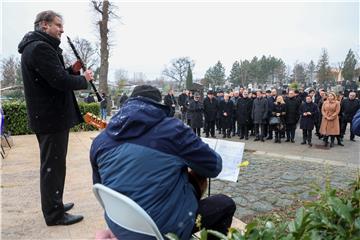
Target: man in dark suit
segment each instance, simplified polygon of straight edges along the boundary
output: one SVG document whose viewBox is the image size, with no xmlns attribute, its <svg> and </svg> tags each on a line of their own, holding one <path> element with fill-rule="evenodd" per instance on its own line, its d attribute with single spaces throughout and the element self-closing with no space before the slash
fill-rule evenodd
<svg viewBox="0 0 360 240">
<path fill-rule="evenodd" d="M 48 226 L 59 225 L 69 225 L 80 221 L 84 218 L 79 215 L 72 215 L 65 212 L 69 210 L 73 207 L 74 203 L 63 204 L 63 194 L 65 178 L 67 149 L 68 145 L 69 129 L 83 121 L 73 90 L 86 89 L 89 81 L 93 79 L 93 74 L 91 70 L 86 70 L 83 76 L 78 75 L 82 64 L 77 61 L 72 67 L 65 69 L 62 50 L 59 46 L 63 29 L 63 21 L 61 15 L 52 11 L 45 11 L 38 14 L 34 23 L 35 30 L 26 34 L 18 46 L 18 50 L 22 55 L 21 60 L 21 64 L 26 102 L 30 127 L 35 133 L 39 144 L 41 164 L 40 177 L 41 204 L 44 217 Z"/>
</svg>

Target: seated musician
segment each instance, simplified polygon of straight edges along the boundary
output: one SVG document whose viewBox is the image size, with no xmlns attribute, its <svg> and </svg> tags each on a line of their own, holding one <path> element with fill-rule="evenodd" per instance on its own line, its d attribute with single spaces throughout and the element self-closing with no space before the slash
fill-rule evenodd
<svg viewBox="0 0 360 240">
<path fill-rule="evenodd" d="M 139 204 L 152 218 L 162 234 L 175 233 L 182 239 L 189 239 L 192 233 L 197 231 L 195 224 L 196 216 L 201 214 L 201 227 L 226 233 L 231 224 L 236 207 L 232 199 L 224 195 L 216 195 L 200 200 L 200 190 L 204 185 L 204 179 L 217 177 L 222 168 L 222 161 L 221 157 L 193 133 L 192 129 L 183 124 L 180 120 L 169 116 L 170 109 L 166 106 L 161 104 L 161 94 L 157 88 L 148 85 L 136 86 L 128 100 L 116 115 L 112 117 L 106 129 L 94 139 L 90 152 L 90 157 L 93 170 L 93 183 L 100 183 L 129 197 Z M 106 222 L 113 233 L 118 239 L 154 239 L 151 237 L 128 231 L 115 224 L 105 215 Z M 189 183 L 189 179 L 199 179 L 202 181 Z"/>
</svg>

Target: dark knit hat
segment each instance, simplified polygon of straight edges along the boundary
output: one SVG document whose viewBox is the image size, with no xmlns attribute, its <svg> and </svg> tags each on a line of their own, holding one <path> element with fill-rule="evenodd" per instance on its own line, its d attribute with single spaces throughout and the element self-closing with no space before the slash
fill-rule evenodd
<svg viewBox="0 0 360 240">
<path fill-rule="evenodd" d="M 162 99 L 160 91 L 157 88 L 150 85 L 141 85 L 135 87 L 130 97 L 135 97 L 140 96 L 149 98 L 156 101 L 157 102 L 161 102 Z"/>
</svg>

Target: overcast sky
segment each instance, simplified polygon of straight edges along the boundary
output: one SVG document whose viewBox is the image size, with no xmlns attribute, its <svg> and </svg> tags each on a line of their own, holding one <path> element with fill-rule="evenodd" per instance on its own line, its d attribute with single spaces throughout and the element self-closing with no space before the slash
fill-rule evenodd
<svg viewBox="0 0 360 240">
<path fill-rule="evenodd" d="M 359 2 L 320 2 L 316 3 L 306 2 L 272 1 L 252 2 L 231 1 L 226 2 L 206 1 L 187 2 L 141 1 L 132 2 L 115 1 L 122 21 L 112 22 L 112 39 L 115 44 L 111 50 L 110 67 L 110 79 L 113 79 L 113 71 L 119 68 L 127 70 L 130 78 L 136 72 L 143 72 L 149 80 L 159 77 L 166 64 L 175 58 L 187 56 L 195 61 L 194 78 L 201 78 L 207 69 L 219 60 L 223 63 L 228 74 L 235 60 L 250 59 L 254 56 L 271 55 L 282 59 L 288 64 L 293 65 L 296 61 L 308 63 L 311 59 L 317 62 L 322 48 L 327 48 L 330 58 L 330 63 L 334 65 L 344 60 L 346 54 L 351 47 L 359 57 Z M 11 55 L 20 56 L 17 52 L 17 45 L 25 33 L 33 29 L 33 24 L 36 14 L 41 11 L 51 9 L 62 14 L 64 18 L 64 31 L 61 47 L 67 48 L 65 36 L 85 38 L 93 42 L 97 40 L 94 26 L 95 16 L 88 1 L 11 1 L 1 0 L 1 58 L 7 57 Z"/>
</svg>

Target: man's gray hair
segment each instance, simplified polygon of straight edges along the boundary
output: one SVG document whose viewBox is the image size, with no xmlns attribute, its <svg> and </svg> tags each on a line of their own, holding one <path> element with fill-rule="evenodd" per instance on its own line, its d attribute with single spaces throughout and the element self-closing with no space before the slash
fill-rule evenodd
<svg viewBox="0 0 360 240">
<path fill-rule="evenodd" d="M 49 23 L 53 21 L 55 17 L 60 17 L 58 18 L 62 19 L 62 16 L 59 14 L 51 10 L 46 10 L 48 11 L 43 11 L 37 14 L 36 18 L 34 22 L 34 30 L 37 31 L 43 31 L 42 27 L 41 27 L 40 23 L 44 21 Z"/>
</svg>

